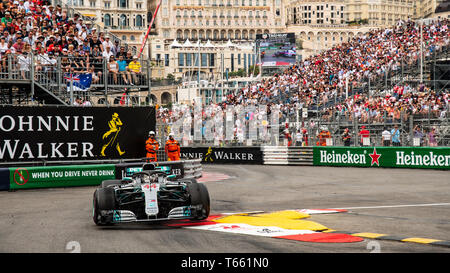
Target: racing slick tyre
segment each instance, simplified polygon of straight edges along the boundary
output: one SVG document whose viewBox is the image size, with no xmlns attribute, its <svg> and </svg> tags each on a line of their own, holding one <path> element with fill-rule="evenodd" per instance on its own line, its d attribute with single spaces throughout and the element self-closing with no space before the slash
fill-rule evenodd
<svg viewBox="0 0 450 273">
<path fill-rule="evenodd" d="M 194 206 L 199 206 L 199 209 L 195 218 L 197 220 L 201 220 L 205 219 L 209 216 L 210 210 L 210 199 L 208 191 L 205 185 L 200 183 L 190 183 L 192 184 L 188 184 L 188 191 L 190 195 L 191 199 L 191 205 Z"/>
<path fill-rule="evenodd" d="M 102 181 L 100 188 L 105 188 L 111 186 L 117 185 L 121 185 L 122 184 L 122 180 L 119 180 L 115 179 L 113 180 L 106 180 Z"/>
<path fill-rule="evenodd" d="M 115 193 L 114 188 L 110 187 L 104 188 L 99 188 L 94 192 L 93 205 L 93 220 L 96 225 L 112 225 L 112 218 L 110 219 L 101 215 L 100 211 L 115 210 L 116 206 Z"/>
</svg>

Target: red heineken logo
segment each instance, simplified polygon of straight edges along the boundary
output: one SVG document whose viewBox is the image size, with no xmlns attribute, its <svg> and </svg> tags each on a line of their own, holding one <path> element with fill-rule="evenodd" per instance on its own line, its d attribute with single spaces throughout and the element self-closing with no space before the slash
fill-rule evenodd
<svg viewBox="0 0 450 273">
<path fill-rule="evenodd" d="M 373 154 L 369 154 L 369 156 L 370 156 L 372 160 L 371 162 L 371 166 L 375 164 L 377 164 L 379 167 L 379 159 L 381 156 L 381 154 L 377 154 L 376 149 L 376 147 L 375 149 L 374 147 Z"/>
</svg>

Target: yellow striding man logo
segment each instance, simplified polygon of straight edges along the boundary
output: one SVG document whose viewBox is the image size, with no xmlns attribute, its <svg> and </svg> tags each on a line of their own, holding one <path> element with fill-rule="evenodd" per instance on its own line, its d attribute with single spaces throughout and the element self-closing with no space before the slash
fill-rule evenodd
<svg viewBox="0 0 450 273">
<path fill-rule="evenodd" d="M 209 147 L 207 153 L 206 153 L 204 161 L 206 161 L 204 162 L 208 161 L 209 158 L 210 162 L 213 162 L 214 161 L 212 157 L 212 147 Z"/>
<path fill-rule="evenodd" d="M 119 155 L 123 155 L 126 152 L 121 150 L 120 145 L 118 141 L 118 136 L 120 132 L 123 125 L 122 121 L 120 119 L 118 113 L 113 113 L 112 118 L 108 123 L 109 129 L 105 134 L 103 134 L 102 138 L 105 142 L 105 143 L 102 148 L 100 155 L 105 158 L 105 150 L 107 149 L 115 146 L 116 150 L 118 151 Z"/>
</svg>

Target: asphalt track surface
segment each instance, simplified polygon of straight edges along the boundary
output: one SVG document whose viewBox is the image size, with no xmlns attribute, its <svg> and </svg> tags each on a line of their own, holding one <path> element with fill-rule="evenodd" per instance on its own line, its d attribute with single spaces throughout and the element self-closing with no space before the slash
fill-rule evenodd
<svg viewBox="0 0 450 273">
<path fill-rule="evenodd" d="M 345 168 L 320 167 L 231 165 L 203 165 L 204 172 L 228 174 L 230 179 L 206 182 L 211 198 L 212 214 L 228 212 L 259 211 L 269 212 L 282 210 L 303 209 L 349 208 L 347 213 L 312 215 L 310 219 L 331 229 L 358 232 L 369 232 L 400 236 L 419 237 L 450 241 L 450 172 L 431 170 Z M 138 252 L 165 253 L 255 253 L 369 253 L 375 240 L 381 253 L 450 253 L 450 247 L 435 246 L 427 244 L 368 239 L 353 243 L 319 243 L 295 241 L 248 235 L 168 227 L 157 224 L 131 224 L 109 227 L 97 227 L 92 220 L 92 197 L 95 187 L 36 189 L 11 192 L 0 192 L 0 252 L 14 253 L 19 252 L 33 253 L 38 252 L 65 253 L 73 251 L 73 241 L 82 253 Z"/>
</svg>

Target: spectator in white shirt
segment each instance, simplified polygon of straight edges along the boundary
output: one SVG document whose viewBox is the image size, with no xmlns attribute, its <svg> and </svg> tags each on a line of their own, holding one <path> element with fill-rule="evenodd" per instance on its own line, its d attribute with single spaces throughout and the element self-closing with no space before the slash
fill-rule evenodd
<svg viewBox="0 0 450 273">
<path fill-rule="evenodd" d="M 104 50 L 102 54 L 102 55 L 105 59 L 106 58 L 107 61 L 109 61 L 111 56 L 114 56 L 114 54 L 111 50 L 111 47 L 110 46 L 106 46 L 105 52 Z"/>
<path fill-rule="evenodd" d="M 383 133 L 382 131 L 382 136 L 383 146 L 390 146 L 391 140 L 391 135 L 390 131 L 385 128 L 384 129 Z"/>
</svg>

